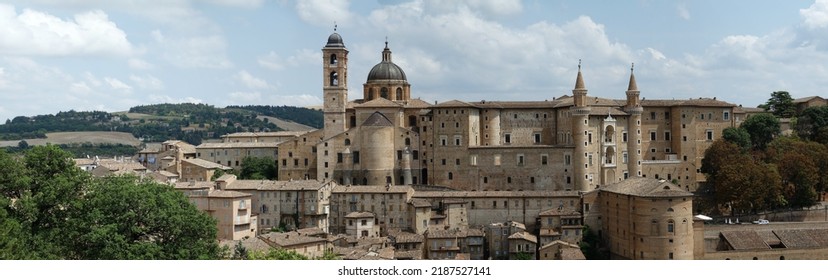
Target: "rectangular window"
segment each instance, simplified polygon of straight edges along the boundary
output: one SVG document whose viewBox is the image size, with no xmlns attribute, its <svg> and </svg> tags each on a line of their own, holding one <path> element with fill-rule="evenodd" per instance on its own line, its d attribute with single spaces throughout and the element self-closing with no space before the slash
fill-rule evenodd
<svg viewBox="0 0 828 280">
<path fill-rule="evenodd" d="M 356 151 L 352 152 L 353 159 L 353 163 L 359 163 L 360 161 L 360 155 L 359 151 Z"/>
<path fill-rule="evenodd" d="M 472 166 L 477 166 L 477 155 L 470 155 L 470 163 L 468 163 Z"/>
<path fill-rule="evenodd" d="M 703 120 L 704 120 L 704 113 L 700 113 L 700 119 Z"/>
<path fill-rule="evenodd" d="M 671 139 L 671 132 L 667 131 L 665 131 L 664 134 L 664 140 L 666 141 L 670 141 Z"/>
<path fill-rule="evenodd" d="M 729 120 L 730 118 L 730 112 L 726 111 L 724 111 L 723 114 L 723 120 Z"/>
<path fill-rule="evenodd" d="M 460 146 L 461 144 L 461 142 L 462 136 L 455 136 L 454 138 L 455 146 Z"/>
<path fill-rule="evenodd" d="M 588 165 L 591 166 L 593 165 L 593 153 L 589 153 L 588 156 Z"/>
<path fill-rule="evenodd" d="M 456 165 L 460 165 L 460 159 L 459 158 L 455 160 Z"/>
<path fill-rule="evenodd" d="M 590 131 L 588 134 L 588 142 L 590 143 L 594 142 L 592 140 L 592 134 Z"/>
<path fill-rule="evenodd" d="M 625 131 L 623 132 L 622 133 L 622 142 L 626 142 L 628 141 L 627 138 L 628 140 L 628 135 L 626 131 Z"/>
<path fill-rule="evenodd" d="M 713 130 L 707 130 L 706 133 L 706 138 L 708 141 L 712 141 L 713 139 Z"/>
<path fill-rule="evenodd" d="M 651 120 L 655 120 L 656 118 L 656 112 L 650 112 L 650 118 Z"/>
<path fill-rule="evenodd" d="M 496 166 L 500 166 L 501 164 L 501 155 L 497 154 L 495 156 L 494 154 L 493 160 L 493 164 Z"/>
<path fill-rule="evenodd" d="M 397 153 L 397 160 L 402 160 L 403 151 L 402 150 L 398 150 L 396 151 Z"/>
<path fill-rule="evenodd" d="M 548 155 L 544 154 L 545 155 L 541 155 L 541 164 L 543 165 L 547 165 L 548 163 Z"/>
<path fill-rule="evenodd" d="M 534 143 L 540 143 L 541 141 L 541 134 L 539 133 L 535 133 L 534 136 Z"/>
<path fill-rule="evenodd" d="M 650 139 L 651 141 L 655 141 L 657 137 L 656 136 L 656 132 L 654 131 L 650 131 Z"/>
<path fill-rule="evenodd" d="M 665 120 L 669 120 L 670 118 L 670 112 L 668 111 L 666 112 L 664 112 L 664 116 Z"/>
<path fill-rule="evenodd" d="M 520 165 L 524 165 L 524 156 L 523 154 L 519 154 L 518 156 L 517 154 L 517 164 Z"/>
<path fill-rule="evenodd" d="M 504 143 L 511 143 L 511 134 L 505 134 L 504 136 L 505 140 L 504 138 Z"/>
<path fill-rule="evenodd" d="M 564 155 L 565 159 L 565 165 L 571 165 L 571 155 L 567 154 Z"/>
<path fill-rule="evenodd" d="M 337 163 L 342 163 L 343 161 L 343 154 L 341 153 L 337 153 Z"/>
<path fill-rule="evenodd" d="M 443 135 L 440 136 L 441 146 L 446 146 L 447 144 L 447 136 Z"/>
<path fill-rule="evenodd" d="M 622 163 L 628 163 L 628 154 L 627 152 L 623 152 L 622 155 Z"/>
</svg>

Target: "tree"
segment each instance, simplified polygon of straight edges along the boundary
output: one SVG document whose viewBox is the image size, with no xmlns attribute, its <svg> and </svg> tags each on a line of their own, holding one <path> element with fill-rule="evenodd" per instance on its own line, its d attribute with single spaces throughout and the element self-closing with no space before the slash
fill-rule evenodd
<svg viewBox="0 0 828 280">
<path fill-rule="evenodd" d="M 818 107 L 810 107 L 806 109 L 798 116 L 794 129 L 797 135 L 801 138 L 819 142 L 823 144 L 828 144 L 828 106 L 820 106 Z"/>
<path fill-rule="evenodd" d="M 779 188 L 780 184 L 779 174 L 773 165 L 755 161 L 752 156 L 744 152 L 735 144 L 722 140 L 717 140 L 705 152 L 705 156 L 702 162 L 701 171 L 706 174 L 707 183 L 699 193 L 701 199 L 706 200 L 714 207 L 731 206 L 731 213 L 753 212 L 777 207 L 784 204 Z"/>
<path fill-rule="evenodd" d="M 793 117 L 796 112 L 795 106 L 793 103 L 793 99 L 787 91 L 776 91 L 772 93 L 771 92 L 771 96 L 765 104 L 758 106 L 761 108 L 777 117 L 782 118 L 789 118 Z"/>
<path fill-rule="evenodd" d="M 782 178 L 782 183 L 785 195 L 788 200 L 791 207 L 799 208 L 804 207 L 809 207 L 815 204 L 817 200 L 816 186 L 820 177 L 817 174 L 819 170 L 811 159 L 801 153 L 795 152 L 790 152 L 783 155 L 779 168 Z"/>
<path fill-rule="evenodd" d="M 8 218 L 16 220 L 20 227 L 21 238 L 19 242 L 24 245 L 26 258 L 35 259 L 55 259 L 64 258 L 67 253 L 65 233 L 70 212 L 75 208 L 91 179 L 88 173 L 76 167 L 70 154 L 53 145 L 36 146 L 26 152 L 21 161 L 0 152 L 0 185 L 0 190 L 6 199 L 15 202 L 7 207 Z"/>
<path fill-rule="evenodd" d="M 277 178 L 277 169 L 274 161 L 268 158 L 260 157 L 246 157 L 242 160 L 240 176 L 239 175 L 240 179 L 245 179 L 260 180 L 267 179 L 272 180 Z"/>
<path fill-rule="evenodd" d="M 296 252 L 291 250 L 287 250 L 282 248 L 272 248 L 266 252 L 254 251 L 249 254 L 249 259 L 252 260 L 307 260 L 307 257 Z"/>
<path fill-rule="evenodd" d="M 28 149 L 29 145 L 25 140 L 21 140 L 18 144 L 18 148 L 22 150 Z"/>
<path fill-rule="evenodd" d="M 751 144 L 752 142 L 754 148 L 759 149 L 764 149 L 766 145 L 772 141 L 775 137 L 779 135 L 781 131 L 779 121 L 776 117 L 770 114 L 765 113 L 754 115 L 748 118 L 741 124 L 741 128 L 745 129 L 750 136 Z"/>
<path fill-rule="evenodd" d="M 742 148 L 745 151 L 751 148 L 751 143 L 750 134 L 743 128 L 730 127 L 723 130 L 723 138 L 727 141 L 731 143 L 735 144 Z"/>
<path fill-rule="evenodd" d="M 583 238 L 580 244 L 580 248 L 582 252 L 585 256 L 587 260 L 605 260 L 609 258 L 606 255 L 601 253 L 600 246 L 601 242 L 599 237 L 593 232 L 589 226 L 584 226 L 583 233 Z"/>
<path fill-rule="evenodd" d="M 246 260 L 249 256 L 247 248 L 243 246 L 242 242 L 240 239 L 235 246 L 233 252 L 232 259 L 237 260 Z"/>
<path fill-rule="evenodd" d="M 80 202 L 70 219 L 71 223 L 65 241 L 71 244 L 72 253 L 68 258 L 79 259 L 219 259 L 223 254 L 216 239 L 217 230 L 215 220 L 199 210 L 181 193 L 165 185 L 128 176 L 102 178 L 94 181 L 84 200 Z"/>
</svg>

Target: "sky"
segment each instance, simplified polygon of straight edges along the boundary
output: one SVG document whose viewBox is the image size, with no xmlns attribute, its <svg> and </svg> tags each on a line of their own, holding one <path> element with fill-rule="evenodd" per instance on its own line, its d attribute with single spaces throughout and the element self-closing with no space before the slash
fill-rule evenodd
<svg viewBox="0 0 828 280">
<path fill-rule="evenodd" d="M 632 62 L 643 99 L 682 99 L 708 97 L 752 107 L 764 103 L 773 91 L 788 90 L 794 98 L 821 95 L 828 82 L 828 0 L 804 1 L 735 0 L 655 1 L 470 0 L 466 1 L 416 0 L 335 1 L 331 0 L 4 0 L 0 2 L 0 120 L 70 110 L 124 111 L 135 105 L 190 102 L 217 105 L 274 105 L 317 106 L 322 104 L 322 49 L 335 26 L 349 52 L 349 99 L 362 98 L 362 86 L 370 69 L 379 62 L 386 37 L 395 62 L 405 71 L 411 85 L 412 96 L 429 102 L 453 100 L 547 100 L 572 93 L 580 59 L 590 96 L 623 99 Z"/>
</svg>

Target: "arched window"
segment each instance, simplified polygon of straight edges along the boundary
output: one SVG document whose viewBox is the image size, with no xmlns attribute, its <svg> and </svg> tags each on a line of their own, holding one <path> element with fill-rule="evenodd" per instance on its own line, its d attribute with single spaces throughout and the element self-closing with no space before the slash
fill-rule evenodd
<svg viewBox="0 0 828 280">
<path fill-rule="evenodd" d="M 351 142 L 349 138 L 346 138 L 344 141 L 344 143 L 346 146 L 351 144 Z"/>
<path fill-rule="evenodd" d="M 369 101 L 374 99 L 376 98 L 375 93 L 373 88 L 371 88 L 370 90 L 369 88 L 368 95 L 368 99 Z"/>
<path fill-rule="evenodd" d="M 614 139 L 614 127 L 610 125 L 607 125 L 605 129 L 605 142 L 610 143 L 612 143 Z"/>
<path fill-rule="evenodd" d="M 380 97 L 387 99 L 389 99 L 388 93 L 389 95 L 388 88 L 384 87 L 381 88 Z"/>
<path fill-rule="evenodd" d="M 330 82 L 330 86 L 337 86 L 338 84 L 338 74 L 334 71 L 330 73 L 330 78 L 329 76 Z"/>
<path fill-rule="evenodd" d="M 410 138 L 405 138 L 405 144 L 406 146 L 410 146 L 411 145 L 411 141 Z"/>
<path fill-rule="evenodd" d="M 397 88 L 396 91 L 396 100 L 401 100 L 403 99 L 402 90 L 401 88 Z"/>
<path fill-rule="evenodd" d="M 668 220 L 667 225 L 667 232 L 670 233 L 674 233 L 674 221 L 672 220 Z"/>
<path fill-rule="evenodd" d="M 336 54 L 331 54 L 330 59 L 330 64 L 332 65 L 336 65 L 337 63 L 337 58 Z"/>
<path fill-rule="evenodd" d="M 451 172 L 448 173 L 448 178 L 449 180 L 453 180 L 453 173 Z"/>
</svg>

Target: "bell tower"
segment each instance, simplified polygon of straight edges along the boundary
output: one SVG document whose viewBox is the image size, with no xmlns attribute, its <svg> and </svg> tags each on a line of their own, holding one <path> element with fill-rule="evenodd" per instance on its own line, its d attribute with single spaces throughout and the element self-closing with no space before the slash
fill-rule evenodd
<svg viewBox="0 0 828 280">
<path fill-rule="evenodd" d="M 336 24 L 334 28 L 334 33 L 329 36 L 327 43 L 322 50 L 323 58 L 323 91 L 324 99 L 323 103 L 324 121 L 324 138 L 327 139 L 343 132 L 347 129 L 346 115 L 347 93 L 347 71 L 348 51 L 345 46 L 341 36 L 336 31 Z"/>
</svg>

